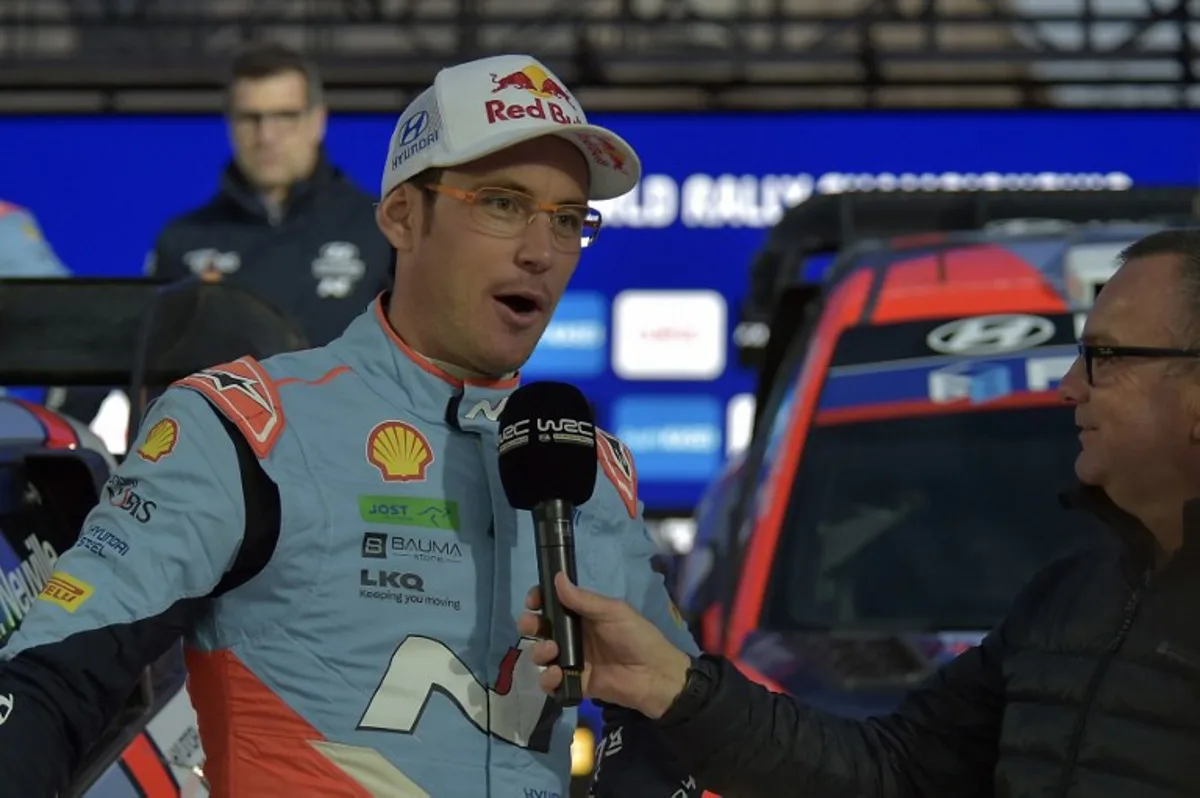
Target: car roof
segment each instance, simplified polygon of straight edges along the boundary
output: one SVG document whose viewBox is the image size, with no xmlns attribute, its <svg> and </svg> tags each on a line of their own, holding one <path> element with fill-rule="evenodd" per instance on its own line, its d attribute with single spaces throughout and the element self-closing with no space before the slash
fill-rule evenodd
<svg viewBox="0 0 1200 798">
<path fill-rule="evenodd" d="M 863 241 L 841 253 L 828 270 L 825 283 L 831 287 L 859 269 L 867 269 L 894 279 L 902 270 L 905 293 L 928 296 L 931 302 L 948 293 L 960 294 L 974 282 L 980 290 L 1012 285 L 1013 281 L 1027 283 L 1027 290 L 1041 294 L 1048 287 L 1071 307 L 1085 307 L 1089 302 L 1072 295 L 1069 282 L 1073 271 L 1115 269 L 1117 254 L 1132 242 L 1165 228 L 1160 224 L 1103 223 L 1054 225 L 1033 223 L 1028 227 L 977 230 L 973 232 L 921 234 Z"/>
<path fill-rule="evenodd" d="M 834 291 L 851 277 L 869 273 L 872 285 L 859 323 L 884 323 L 890 321 L 1009 312 L 1052 313 L 1086 309 L 1116 266 L 1118 253 L 1135 240 L 1161 229 L 1163 225 L 1098 223 L 1050 230 L 990 230 L 863 241 L 840 255 L 831 267 L 825 281 L 825 292 Z"/>
<path fill-rule="evenodd" d="M 1162 188 L 1135 187 L 1122 191 L 1040 191 L 1034 190 L 847 193 L 814 196 L 790 209 L 768 234 L 750 269 L 750 282 L 742 313 L 747 319 L 768 319 L 779 296 L 798 282 L 805 283 L 803 267 L 815 258 L 828 258 L 864 242 L 890 240 L 916 233 L 949 234 L 994 229 L 1000 226 L 1032 222 L 1086 225 L 1097 219 L 1106 224 L 1116 220 L 1179 226 L 1196 225 L 1197 191 L 1188 187 Z"/>
</svg>

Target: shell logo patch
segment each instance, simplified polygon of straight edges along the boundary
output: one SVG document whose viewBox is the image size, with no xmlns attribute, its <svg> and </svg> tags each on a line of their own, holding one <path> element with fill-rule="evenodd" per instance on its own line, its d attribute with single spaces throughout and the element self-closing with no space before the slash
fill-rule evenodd
<svg viewBox="0 0 1200 798">
<path fill-rule="evenodd" d="M 397 421 L 384 421 L 374 427 L 368 437 L 366 445 L 367 460 L 378 469 L 384 482 L 413 482 L 425 480 L 428 467 L 434 460 L 434 453 L 428 441 L 422 433 L 410 424 Z"/>
<path fill-rule="evenodd" d="M 171 454 L 175 448 L 179 438 L 179 426 L 177 421 L 170 417 L 164 417 L 151 427 L 147 434 L 144 442 L 137 450 L 138 457 L 152 463 L 156 463 Z"/>
</svg>

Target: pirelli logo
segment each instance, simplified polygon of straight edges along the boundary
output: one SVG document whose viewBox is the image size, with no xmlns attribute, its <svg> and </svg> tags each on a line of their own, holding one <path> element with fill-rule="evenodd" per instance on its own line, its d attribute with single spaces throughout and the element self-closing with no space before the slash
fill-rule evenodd
<svg viewBox="0 0 1200 798">
<path fill-rule="evenodd" d="M 69 613 L 74 613 L 93 595 L 94 589 L 91 585 L 62 572 L 55 572 L 47 582 L 38 598 L 60 607 Z"/>
</svg>

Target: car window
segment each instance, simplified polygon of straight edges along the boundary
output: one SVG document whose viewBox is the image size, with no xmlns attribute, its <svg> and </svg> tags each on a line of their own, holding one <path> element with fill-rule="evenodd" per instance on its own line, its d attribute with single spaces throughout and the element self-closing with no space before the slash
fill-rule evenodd
<svg viewBox="0 0 1200 798">
<path fill-rule="evenodd" d="M 802 452 L 796 478 L 789 491 L 779 547 L 769 582 L 764 624 L 773 628 L 981 630 L 993 627 L 1020 589 L 1037 570 L 1068 551 L 1107 540 L 1095 521 L 1062 509 L 1057 496 L 1074 484 L 1073 464 L 1078 451 L 1072 408 L 1062 405 L 1054 390 L 1074 358 L 1064 341 L 1074 337 L 1074 317 L 1009 316 L 947 323 L 914 323 L 852 329 L 837 345 Z M 971 334 L 996 351 L 973 357 L 946 354 Z M 1026 347 L 1012 331 L 1036 332 Z M 883 352 L 889 359 L 870 361 Z"/>
<path fill-rule="evenodd" d="M 1098 542 L 1101 534 L 1093 521 L 1061 509 L 1056 494 L 1071 484 L 1076 447 L 1071 409 L 1059 406 L 932 415 L 821 426 L 811 430 L 792 495 L 786 536 L 778 563 L 771 626 L 831 628 L 972 630 L 992 628 L 1021 588 L 1036 571 L 1069 550 Z"/>
</svg>

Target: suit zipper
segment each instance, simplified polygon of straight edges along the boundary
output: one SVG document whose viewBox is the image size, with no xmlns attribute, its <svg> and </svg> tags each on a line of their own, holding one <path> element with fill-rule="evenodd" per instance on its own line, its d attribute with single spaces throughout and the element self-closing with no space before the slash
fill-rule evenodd
<svg viewBox="0 0 1200 798">
<path fill-rule="evenodd" d="M 1115 635 L 1097 666 L 1090 680 L 1074 727 L 1058 795 L 1062 798 L 1067 798 L 1070 789 L 1071 779 L 1078 757 L 1090 712 L 1111 662 L 1123 644 L 1130 630 L 1144 590 L 1150 580 L 1151 572 L 1147 571 L 1144 576 L 1143 583 L 1134 589 L 1125 606 L 1122 621 Z"/>
</svg>

